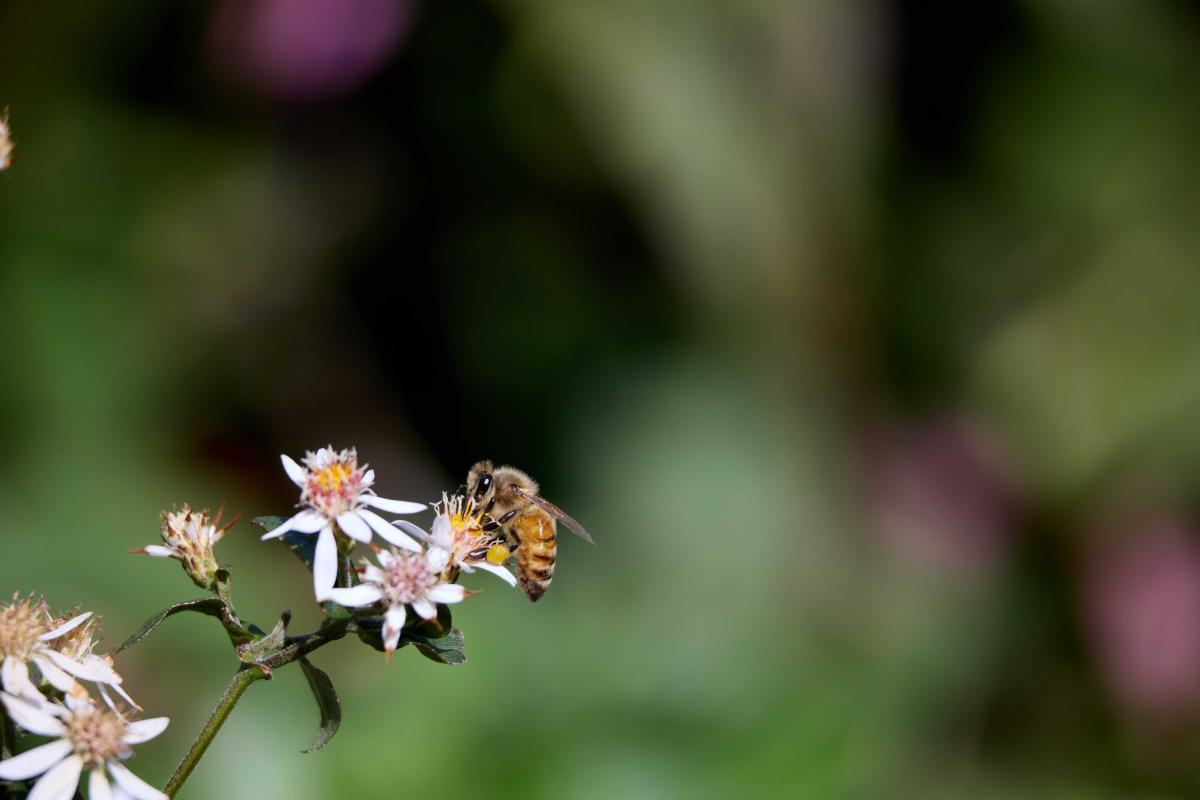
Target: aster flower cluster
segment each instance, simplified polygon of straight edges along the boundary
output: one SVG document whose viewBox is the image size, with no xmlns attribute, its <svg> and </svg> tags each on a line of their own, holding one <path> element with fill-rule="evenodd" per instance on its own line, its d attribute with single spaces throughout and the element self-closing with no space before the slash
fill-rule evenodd
<svg viewBox="0 0 1200 800">
<path fill-rule="evenodd" d="M 289 634 L 290 612 L 282 612 L 274 625 L 260 627 L 242 618 L 233 603 L 233 571 L 219 560 L 216 548 L 234 524 L 184 503 L 160 516 L 159 541 L 129 552 L 176 561 L 205 596 L 173 604 L 153 617 L 109 655 L 96 654 L 97 618 L 90 612 L 53 615 L 42 598 L 16 595 L 0 608 L 0 711 L 5 732 L 0 763 L 0 795 L 35 800 L 68 800 L 84 785 L 91 800 L 174 798 L 245 689 L 295 661 L 304 671 L 320 712 L 320 726 L 309 750 L 325 745 L 341 725 L 341 706 L 329 677 L 307 658 L 316 649 L 351 636 L 392 658 L 406 646 L 441 664 L 464 663 L 463 633 L 453 626 L 450 609 L 475 593 L 458 583 L 461 576 L 488 571 L 512 587 L 519 582 L 507 566 L 512 555 L 501 526 L 473 497 L 445 493 L 432 505 L 377 495 L 375 470 L 359 462 L 356 450 L 324 447 L 297 459 L 281 455 L 283 470 L 299 492 L 291 515 L 257 517 L 263 541 L 283 543 L 311 571 L 313 599 L 326 614 L 317 631 Z M 138 707 L 114 667 L 114 655 L 139 643 L 172 615 L 196 611 L 219 620 L 237 662 L 234 676 L 206 725 L 161 792 L 124 767 L 133 747 L 157 736 L 168 725 L 165 717 L 137 720 Z M 435 513 L 428 530 L 405 518 L 431 509 Z M 29 747 L 28 735 L 50 738 Z"/>
<path fill-rule="evenodd" d="M 0 781 L 33 783 L 27 797 L 37 800 L 74 797 L 86 770 L 90 798 L 156 800 L 167 796 L 137 777 L 122 763 L 133 755 L 132 747 L 155 737 L 169 724 L 167 718 L 133 719 L 138 707 L 123 688 L 121 676 L 114 670 L 112 658 L 95 654 L 97 619 L 90 611 L 54 617 L 42 598 L 13 596 L 12 601 L 0 607 L 0 651 L 3 655 L 0 700 L 7 720 L 3 759 L 0 763 Z M 49 742 L 17 752 L 26 734 L 52 738 Z M 19 796 L 10 784 L 6 796 Z M 93 686 L 98 698 L 88 690 Z"/>
</svg>

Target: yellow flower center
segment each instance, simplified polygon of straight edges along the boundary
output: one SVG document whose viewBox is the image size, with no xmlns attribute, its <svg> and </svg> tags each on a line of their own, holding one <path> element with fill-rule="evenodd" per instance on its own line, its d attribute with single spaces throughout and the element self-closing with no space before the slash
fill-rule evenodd
<svg viewBox="0 0 1200 800">
<path fill-rule="evenodd" d="M 365 469 L 358 466 L 356 458 L 347 453 L 326 464 L 318 466 L 309 463 L 302 501 L 328 516 L 333 517 L 352 509 L 365 488 L 363 484 Z"/>
<path fill-rule="evenodd" d="M 340 491 L 343 485 L 350 480 L 352 472 L 348 465 L 343 463 L 335 463 L 313 473 L 312 478 L 323 491 L 330 492 Z"/>
</svg>

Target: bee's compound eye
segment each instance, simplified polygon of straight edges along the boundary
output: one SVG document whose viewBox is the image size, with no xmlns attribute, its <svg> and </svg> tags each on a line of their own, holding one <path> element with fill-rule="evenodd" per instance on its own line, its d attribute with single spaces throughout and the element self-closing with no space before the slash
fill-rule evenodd
<svg viewBox="0 0 1200 800">
<path fill-rule="evenodd" d="M 482 499 L 491 490 L 492 484 L 492 477 L 490 473 L 484 473 L 480 478 L 476 485 L 474 492 L 475 499 Z"/>
</svg>

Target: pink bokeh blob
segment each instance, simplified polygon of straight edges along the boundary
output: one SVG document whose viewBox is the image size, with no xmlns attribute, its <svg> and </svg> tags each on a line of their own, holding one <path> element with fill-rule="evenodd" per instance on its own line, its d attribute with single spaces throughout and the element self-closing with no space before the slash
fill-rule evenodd
<svg viewBox="0 0 1200 800">
<path fill-rule="evenodd" d="M 869 506 L 874 530 L 887 548 L 906 562 L 918 564 L 950 577 L 973 578 L 989 574 L 1005 562 L 1014 542 L 1021 503 L 1020 493 L 997 440 L 977 425 L 946 417 L 918 426 L 894 427 L 872 441 L 867 457 Z"/>
<path fill-rule="evenodd" d="M 1089 638 L 1102 671 L 1117 700 L 1132 711 L 1157 718 L 1192 714 L 1200 704 L 1200 549 L 1194 530 L 1176 518 L 1145 520 L 1098 544 L 1084 561 L 1083 604 Z"/>
<path fill-rule="evenodd" d="M 385 64 L 398 49 L 412 25 L 416 10 L 414 0 L 226 0 L 218 9 L 213 21 L 211 40 L 212 57 L 221 71 L 233 80 L 280 99 L 306 101 L 332 100 L 360 87 Z"/>
</svg>

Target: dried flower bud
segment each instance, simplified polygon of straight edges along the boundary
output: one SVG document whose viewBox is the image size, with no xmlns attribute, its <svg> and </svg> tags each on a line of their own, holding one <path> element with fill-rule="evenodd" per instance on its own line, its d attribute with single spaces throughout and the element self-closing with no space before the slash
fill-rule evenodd
<svg viewBox="0 0 1200 800">
<path fill-rule="evenodd" d="M 216 573 L 219 567 L 214 550 L 215 545 L 238 519 L 236 518 L 220 528 L 220 510 L 215 520 L 211 519 L 207 509 L 195 512 L 185 503 L 180 509 L 162 513 L 161 536 L 167 546 L 151 545 L 130 552 L 142 553 L 158 557 L 167 557 L 179 560 L 192 581 L 202 588 L 212 590 L 216 589 Z"/>
</svg>

